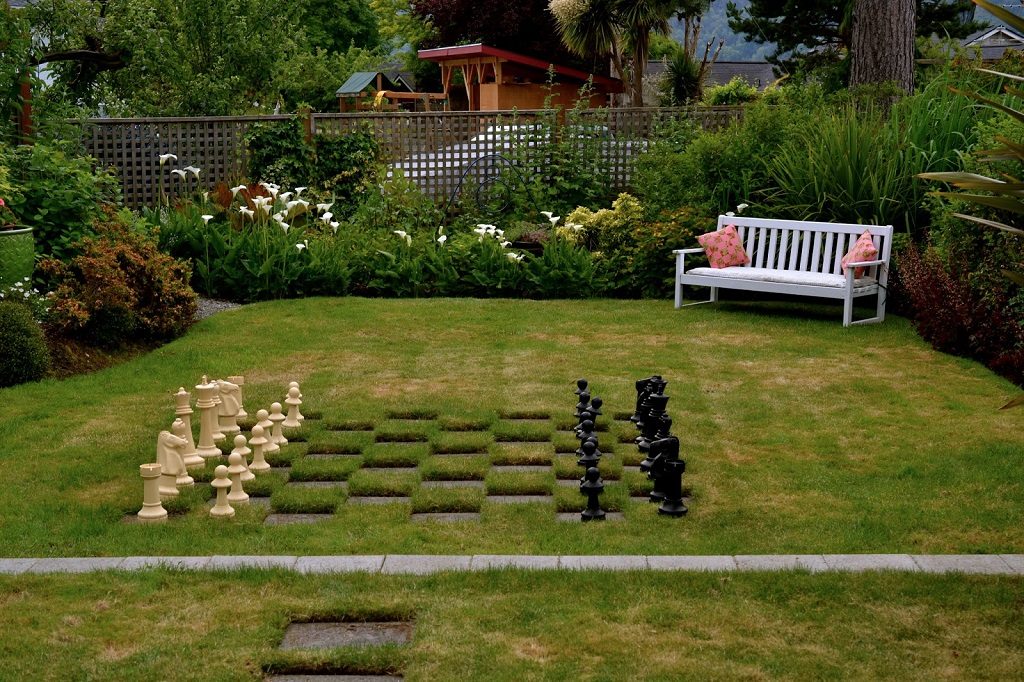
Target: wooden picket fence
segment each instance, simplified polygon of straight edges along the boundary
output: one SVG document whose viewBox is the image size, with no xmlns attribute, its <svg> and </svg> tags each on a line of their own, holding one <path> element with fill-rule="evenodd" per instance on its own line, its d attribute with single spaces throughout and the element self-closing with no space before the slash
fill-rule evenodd
<svg viewBox="0 0 1024 682">
<path fill-rule="evenodd" d="M 726 126 L 743 116 L 740 107 L 698 108 L 597 109 L 560 117 L 544 111 L 339 113 L 311 114 L 303 120 L 307 135 L 342 135 L 356 130 L 370 132 L 378 142 L 392 174 L 400 173 L 438 201 L 447 201 L 466 177 L 494 165 L 479 162 L 500 155 L 507 157 L 523 145 L 540 147 L 552 135 L 570 135 L 572 139 L 589 139 L 601 158 L 601 169 L 614 189 L 628 188 L 631 165 L 663 122 L 685 117 L 710 130 Z M 100 167 L 112 167 L 119 175 L 126 205 L 133 207 L 157 204 L 162 190 L 170 198 L 213 188 L 219 182 L 233 184 L 255 175 L 247 165 L 246 132 L 257 123 L 289 120 L 289 115 L 185 118 L 89 119 L 81 123 L 81 143 Z M 198 179 L 191 174 L 182 179 L 170 171 L 190 165 L 201 169 Z M 176 154 L 179 160 L 160 166 L 159 154 Z M 531 164 L 530 173 L 539 170 Z"/>
</svg>

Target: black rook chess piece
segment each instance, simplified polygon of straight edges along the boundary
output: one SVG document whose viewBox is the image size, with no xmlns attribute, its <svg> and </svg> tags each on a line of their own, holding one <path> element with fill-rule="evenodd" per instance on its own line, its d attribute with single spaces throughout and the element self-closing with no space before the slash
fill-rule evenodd
<svg viewBox="0 0 1024 682">
<path fill-rule="evenodd" d="M 604 488 L 603 482 L 600 478 L 600 474 L 597 468 L 592 466 L 588 468 L 584 477 L 580 485 L 580 490 L 582 494 L 587 495 L 587 505 L 581 514 L 581 520 L 584 522 L 595 520 L 604 520 L 606 516 L 605 512 L 600 508 L 599 497 Z"/>
</svg>

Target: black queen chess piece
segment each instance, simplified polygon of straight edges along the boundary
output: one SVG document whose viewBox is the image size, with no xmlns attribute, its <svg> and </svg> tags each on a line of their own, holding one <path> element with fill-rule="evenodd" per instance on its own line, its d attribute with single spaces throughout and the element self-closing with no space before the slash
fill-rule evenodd
<svg viewBox="0 0 1024 682">
<path fill-rule="evenodd" d="M 604 489 L 604 483 L 600 478 L 600 474 L 597 467 L 592 466 L 588 468 L 580 484 L 580 492 L 587 496 L 587 503 L 586 507 L 581 514 L 581 520 L 585 522 L 597 520 L 605 520 L 607 514 L 600 508 L 599 497 Z"/>
</svg>

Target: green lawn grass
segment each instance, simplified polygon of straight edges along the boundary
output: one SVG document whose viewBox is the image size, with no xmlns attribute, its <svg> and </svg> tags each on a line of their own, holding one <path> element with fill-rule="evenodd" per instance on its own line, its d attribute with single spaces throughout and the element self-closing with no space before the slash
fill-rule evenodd
<svg viewBox="0 0 1024 682">
<path fill-rule="evenodd" d="M 138 359 L 96 374 L 0 390 L 4 411 L 0 424 L 0 556 L 173 554 L 520 553 L 557 554 L 645 553 L 1024 552 L 1024 500 L 1019 413 L 996 411 L 1017 389 L 975 363 L 933 352 L 901 318 L 879 325 L 843 329 L 836 306 L 759 303 L 675 310 L 664 301 L 371 300 L 348 298 L 280 301 L 224 312 L 197 325 L 183 338 Z M 203 493 L 184 495 L 171 522 L 153 527 L 122 522 L 142 505 L 138 464 L 154 460 L 156 435 L 174 420 L 172 394 L 180 385 L 191 389 L 202 376 L 246 375 L 245 406 L 250 413 L 282 399 L 289 380 L 301 381 L 305 411 L 323 416 L 304 425 L 305 442 L 289 444 L 274 463 L 292 463 L 291 481 L 349 480 L 364 492 L 412 493 L 415 503 L 362 507 L 347 503 L 345 491 L 262 484 L 276 510 L 334 512 L 334 518 L 312 527 L 263 526 L 266 509 L 252 509 L 227 523 L 210 520 Z M 576 508 L 569 489 L 553 490 L 556 504 L 497 505 L 475 492 L 422 493 L 415 480 L 476 479 L 504 492 L 535 492 L 554 485 L 555 474 L 511 476 L 489 474 L 488 463 L 541 463 L 573 444 L 563 428 L 575 405 L 575 380 L 582 375 L 604 400 L 609 484 L 608 498 L 623 509 L 624 520 L 601 525 L 557 523 L 554 508 Z M 657 372 L 668 378 L 669 408 L 688 466 L 685 484 L 693 493 L 687 518 L 660 519 L 652 506 L 627 499 L 626 491 L 643 492 L 645 481 L 621 466 L 637 462 L 628 425 L 610 419 L 633 409 L 635 379 Z M 411 509 L 473 509 L 480 506 L 480 522 L 453 524 L 412 523 Z M 384 473 L 356 476 L 359 466 L 395 470 L 401 477 L 392 485 Z M 339 455 L 335 458 L 308 458 L 306 452 Z"/>
<path fill-rule="evenodd" d="M 130 574 L 0 577 L 0 630 L 0 677 L 7 679 L 173 680 L 253 680 L 268 672 L 401 673 L 408 680 L 501 680 L 858 679 L 1020 679 L 1024 674 L 1024 584 L 1015 578 L 878 574 L 703 574 L 499 571 L 414 577 L 353 575 L 307 576 L 270 571 L 200 574 L 159 570 Z M 340 620 L 411 620 L 415 630 L 410 644 L 377 648 L 282 652 L 277 649 L 289 621 Z"/>
</svg>

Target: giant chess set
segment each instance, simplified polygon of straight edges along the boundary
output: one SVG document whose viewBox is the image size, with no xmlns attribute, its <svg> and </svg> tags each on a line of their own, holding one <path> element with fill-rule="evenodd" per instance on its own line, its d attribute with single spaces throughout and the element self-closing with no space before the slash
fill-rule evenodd
<svg viewBox="0 0 1024 682">
<path fill-rule="evenodd" d="M 288 435 L 296 439 L 305 419 L 300 410 L 303 396 L 298 382 L 291 382 L 282 401 L 258 410 L 253 421 L 243 406 L 244 376 L 210 380 L 205 375 L 195 387 L 197 399 L 193 410 L 191 394 L 182 387 L 174 394 L 175 418 L 170 429 L 157 435 L 156 462 L 139 466 L 143 483 L 143 506 L 136 516 L 139 521 L 153 522 L 164 521 L 169 517 L 163 503 L 178 496 L 180 489 L 196 485 L 191 474 L 201 470 L 216 494 L 208 515 L 220 519 L 234 518 L 236 506 L 250 503 L 245 485 L 272 470 L 266 456 L 278 453 L 289 442 Z M 671 433 L 672 421 L 666 411 L 669 398 L 664 392 L 668 382 L 657 375 L 635 381 L 636 399 L 632 413 L 619 413 L 618 418 L 633 425 L 638 433 L 634 438 L 619 432 L 619 443 L 631 441 L 643 457 L 636 469 L 652 484 L 646 498 L 657 505 L 658 514 L 677 518 L 688 512 L 682 483 L 687 464 L 680 457 L 679 439 Z M 577 519 L 584 521 L 599 521 L 608 518 L 601 501 L 606 485 L 602 477 L 602 460 L 606 458 L 600 442 L 605 403 L 599 396 L 592 397 L 588 380 L 579 379 L 574 392 L 577 400 L 569 431 L 577 445 L 574 454 L 580 475 L 576 484 L 586 502 Z M 193 438 L 192 415 L 199 411 L 198 441 Z M 252 423 L 248 438 L 242 431 L 239 421 Z M 221 447 L 230 438 L 234 448 Z"/>
</svg>

